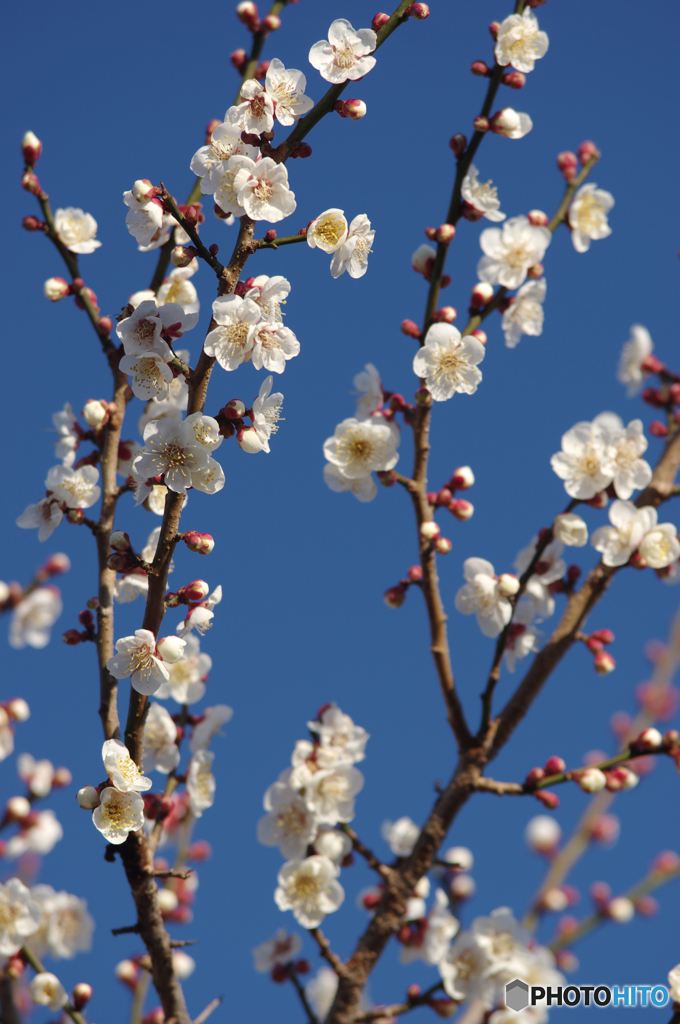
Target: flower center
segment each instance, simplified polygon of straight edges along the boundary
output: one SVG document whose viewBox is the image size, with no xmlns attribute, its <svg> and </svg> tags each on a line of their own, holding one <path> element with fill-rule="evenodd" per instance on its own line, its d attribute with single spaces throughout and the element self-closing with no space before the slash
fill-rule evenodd
<svg viewBox="0 0 680 1024">
<path fill-rule="evenodd" d="M 145 319 L 139 321 L 135 329 L 135 334 L 140 342 L 147 342 L 154 339 L 157 325 L 157 321 Z"/>
<path fill-rule="evenodd" d="M 105 826 L 115 831 L 131 830 L 137 826 L 137 822 L 131 808 L 131 800 L 128 794 L 116 793 L 106 804 L 102 804 L 102 816 Z"/>
<path fill-rule="evenodd" d="M 298 806 L 294 805 L 290 805 L 276 815 L 276 820 L 279 831 L 286 836 L 294 836 L 303 833 L 305 822 L 305 812 Z"/>
<path fill-rule="evenodd" d="M 292 876 L 290 884 L 290 889 L 294 900 L 301 902 L 312 899 L 317 896 L 321 888 L 321 883 L 316 877 L 297 872 Z"/>
<path fill-rule="evenodd" d="M 182 446 L 176 442 L 167 442 L 159 449 L 154 453 L 160 457 L 154 461 L 161 462 L 169 469 L 180 467 L 184 465 L 187 460 L 187 455 Z"/>
<path fill-rule="evenodd" d="M 165 387 L 165 382 L 157 363 L 153 358 L 141 358 L 132 368 L 132 373 L 136 384 L 139 389 L 144 391 L 151 397 L 159 393 Z"/>
<path fill-rule="evenodd" d="M 78 501 L 88 497 L 91 492 L 91 487 L 87 482 L 76 475 L 65 478 L 60 485 L 60 489 L 68 492 Z"/>
<path fill-rule="evenodd" d="M 259 119 L 263 117 L 266 113 L 266 106 L 264 96 L 260 94 L 251 101 L 251 110 L 252 116 Z"/>
<path fill-rule="evenodd" d="M 262 202 L 268 201 L 274 193 L 274 186 L 266 179 L 260 178 L 253 190 L 253 196 L 258 200 Z"/>
<path fill-rule="evenodd" d="M 341 219 L 332 215 L 319 222 L 315 228 L 314 235 L 330 246 L 335 246 L 343 236 L 345 232 L 345 225 Z"/>
<path fill-rule="evenodd" d="M 513 58 L 532 58 L 537 56 L 537 47 L 538 29 L 534 27 L 529 26 L 523 28 L 520 35 L 508 46 L 508 50 Z"/>
<path fill-rule="evenodd" d="M 12 905 L 4 894 L 0 894 L 0 931 L 3 932 L 13 930 L 15 918 L 19 915 L 19 908 L 13 907 Z"/>
<path fill-rule="evenodd" d="M 333 61 L 339 68 L 346 69 L 352 68 L 357 62 L 357 57 L 351 47 L 346 44 L 340 47 L 333 47 L 334 53 Z"/>
<path fill-rule="evenodd" d="M 528 266 L 532 261 L 532 256 L 528 253 L 525 245 L 518 245 L 508 249 L 504 256 L 504 262 L 513 269 L 517 269 Z"/>
<path fill-rule="evenodd" d="M 132 783 L 136 781 L 140 778 L 140 773 L 138 768 L 134 761 L 127 755 L 122 755 L 117 759 L 116 766 L 119 772 L 127 783 Z M 148 648 L 143 649 L 148 653 Z"/>
<path fill-rule="evenodd" d="M 598 230 L 604 224 L 606 217 L 603 205 L 599 199 L 592 194 L 588 193 L 580 198 L 575 217 L 577 228 L 587 235 Z"/>
<path fill-rule="evenodd" d="M 148 646 L 144 645 L 135 648 L 131 655 L 131 661 L 132 673 L 139 671 L 143 679 L 147 679 L 150 675 L 154 666 L 154 662 L 152 654 Z"/>
</svg>

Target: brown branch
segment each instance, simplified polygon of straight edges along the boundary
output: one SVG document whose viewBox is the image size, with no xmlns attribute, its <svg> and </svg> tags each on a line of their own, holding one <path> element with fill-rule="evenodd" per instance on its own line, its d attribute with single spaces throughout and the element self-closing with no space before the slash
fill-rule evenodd
<svg viewBox="0 0 680 1024">
<path fill-rule="evenodd" d="M 22 1024 L 21 1018 L 16 1006 L 14 999 L 14 982 L 3 970 L 0 974 L 0 1018 L 1 1024 Z"/>
<path fill-rule="evenodd" d="M 300 982 L 292 963 L 286 965 L 287 972 L 295 988 L 303 1008 L 307 1016 L 309 1024 L 320 1024 L 308 1001 L 304 987 Z"/>
<path fill-rule="evenodd" d="M 433 994 L 444 987 L 440 980 L 416 997 L 405 1002 L 379 1007 L 360 1013 L 354 1017 L 355 1024 L 362 1024 L 383 1019 L 388 1020 L 395 1016 L 403 1015 L 422 1005 L 426 1004 Z"/>
<path fill-rule="evenodd" d="M 500 796 L 509 795 L 527 795 L 530 791 L 526 789 L 522 784 L 511 782 L 502 782 L 486 777 L 480 777 L 475 786 L 475 790 L 479 792 L 487 792 L 494 793 Z"/>
<path fill-rule="evenodd" d="M 343 823 L 338 827 L 352 840 L 353 849 L 365 859 L 369 866 L 384 878 L 391 878 L 394 872 L 392 868 L 380 861 L 369 848 L 365 846 L 356 833 L 348 824 Z"/>
<path fill-rule="evenodd" d="M 203 1024 L 217 1007 L 223 1002 L 224 996 L 218 996 L 212 1000 L 198 1016 L 194 1019 L 193 1024 Z"/>
<path fill-rule="evenodd" d="M 338 955 L 333 952 L 330 946 L 330 942 L 319 927 L 309 929 L 310 936 L 315 940 L 319 947 L 320 954 L 330 965 L 340 978 L 345 972 L 345 965 Z"/>
</svg>

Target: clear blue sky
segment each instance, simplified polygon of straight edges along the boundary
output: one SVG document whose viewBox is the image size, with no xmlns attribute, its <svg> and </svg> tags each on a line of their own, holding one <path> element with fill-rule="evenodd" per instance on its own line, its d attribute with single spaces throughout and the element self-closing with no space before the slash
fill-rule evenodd
<svg viewBox="0 0 680 1024">
<path fill-rule="evenodd" d="M 214 662 L 206 703 L 229 703 L 236 713 L 216 747 L 217 801 L 196 830 L 217 852 L 202 870 L 194 923 L 176 934 L 197 940 L 198 969 L 185 988 L 194 1016 L 218 992 L 229 1001 L 214 1020 L 300 1022 L 293 992 L 253 973 L 249 950 L 279 927 L 295 923 L 272 903 L 280 856 L 254 839 L 263 792 L 283 768 L 319 704 L 333 699 L 371 733 L 354 825 L 364 840 L 386 857 L 379 823 L 407 814 L 422 823 L 431 805 L 435 780 L 449 777 L 455 757 L 429 655 L 425 613 L 415 592 L 398 612 L 386 609 L 381 596 L 417 558 L 410 506 L 401 489 L 382 490 L 370 506 L 325 489 L 321 443 L 352 410 L 351 378 L 371 360 L 391 390 L 413 392 L 413 343 L 398 331 L 402 318 L 422 319 L 426 287 L 409 265 L 426 225 L 444 221 L 455 166 L 447 142 L 454 130 L 469 133 L 485 87 L 466 70 L 472 60 L 493 57 L 487 23 L 510 12 L 489 0 L 467 5 L 433 0 L 430 20 L 402 27 L 379 52 L 377 67 L 345 95 L 365 99 L 369 114 L 359 123 L 327 117 L 310 136 L 313 158 L 288 165 L 298 210 L 281 228 L 295 232 L 328 206 L 369 215 L 377 233 L 368 273 L 362 280 L 331 280 L 326 258 L 303 245 L 259 254 L 247 272 L 287 275 L 293 286 L 286 314 L 303 347 L 280 380 L 286 417 L 268 455 L 249 458 L 228 441 L 219 452 L 228 484 L 217 498 L 193 493 L 185 524 L 215 534 L 218 546 L 208 560 L 178 550 L 176 581 L 200 575 L 230 593 L 204 646 Z M 38 211 L 20 187 L 19 138 L 30 128 L 45 142 L 38 173 L 55 206 L 81 206 L 97 218 L 102 248 L 80 261 L 84 277 L 98 294 L 102 313 L 113 313 L 150 278 L 155 257 L 138 253 L 125 227 L 121 194 L 140 176 L 163 181 L 178 198 L 190 189 L 189 161 L 211 118 L 224 116 L 238 84 L 228 54 L 248 40 L 229 3 L 134 2 L 55 5 L 38 0 L 7 10 L 2 155 L 5 209 L 3 433 L 7 441 L 0 578 L 24 580 L 47 553 L 64 550 L 75 566 L 63 583 L 65 610 L 51 645 L 42 652 L 3 650 L 3 697 L 26 696 L 34 714 L 18 733 L 17 748 L 69 766 L 75 786 L 50 798 L 67 834 L 43 866 L 40 880 L 86 897 L 98 922 L 93 953 L 56 966 L 67 987 L 83 979 L 96 987 L 88 1018 L 103 1024 L 126 1017 L 128 996 L 113 980 L 112 965 L 138 947 L 109 929 L 134 921 L 121 867 L 103 863 L 104 842 L 74 800 L 75 787 L 101 776 L 98 689 L 92 648 L 66 648 L 59 640 L 95 589 L 94 551 L 88 536 L 65 523 L 40 549 L 35 534 L 14 527 L 15 516 L 38 497 L 52 461 L 51 413 L 109 393 L 108 374 L 85 316 L 68 301 L 53 307 L 41 296 L 44 279 L 63 272 L 56 253 L 42 238 L 21 231 L 21 216 Z M 537 12 L 551 45 L 521 93 L 507 91 L 502 99 L 531 114 L 535 130 L 520 143 L 489 136 L 475 160 L 483 179 L 493 178 L 508 215 L 556 208 L 564 186 L 554 156 L 592 137 L 604 155 L 593 179 L 615 195 L 611 237 L 578 256 L 562 228 L 545 259 L 548 293 L 544 334 L 506 350 L 497 317 L 490 322 L 483 383 L 474 398 L 458 397 L 435 411 L 431 480 L 444 481 L 456 465 L 471 464 L 476 475 L 473 520 L 447 525 L 454 549 L 440 567 L 456 676 L 473 721 L 493 648 L 473 622 L 452 610 L 464 558 L 477 554 L 508 570 L 518 550 L 564 506 L 565 494 L 548 461 L 565 429 L 606 409 L 650 423 L 654 411 L 628 398 L 614 377 L 618 354 L 633 321 L 648 326 L 662 360 L 680 363 L 675 320 L 679 237 L 673 188 L 680 156 L 675 132 L 678 7 L 665 0 L 644 11 L 630 0 L 613 4 L 550 1 Z M 617 672 L 600 679 L 583 648 L 570 653 L 492 771 L 495 777 L 516 780 L 553 753 L 576 765 L 587 749 L 613 750 L 607 719 L 616 709 L 634 710 L 634 687 L 648 675 L 645 641 L 665 637 L 680 594 L 649 575 L 624 572 L 592 616 L 592 626 L 614 629 Z M 474 850 L 477 895 L 464 910 L 465 922 L 502 904 L 522 913 L 543 869 L 523 848 L 522 829 L 539 804 L 480 796 L 464 808 L 449 838 Z M 660 848 L 679 848 L 676 770 L 664 761 L 640 787 L 617 802 L 623 832 L 616 848 L 592 850 L 571 879 L 583 891 L 600 878 L 620 892 L 639 878 Z M 576 983 L 659 983 L 677 961 L 677 884 L 660 893 L 660 915 L 622 928 L 609 926 L 582 943 Z M 337 16 L 366 27 L 376 11 L 362 0 L 302 2 L 283 11 L 283 26 L 265 52 L 308 74 L 308 93 L 317 100 L 326 86 L 306 62 L 307 51 Z M 445 298 L 463 313 L 475 275 L 481 226 L 462 222 L 446 268 L 454 280 Z M 347 903 L 324 927 L 338 953 L 348 955 L 366 920 L 353 901 L 370 876 L 361 864 L 343 873 Z M 370 984 L 374 1000 L 399 1000 L 409 982 L 432 983 L 435 969 L 399 966 L 390 947 Z M 254 398 L 261 378 L 247 366 L 229 379 L 216 372 L 207 412 L 235 397 Z M 201 324 L 185 341 L 196 360 L 215 288 L 204 267 L 195 280 L 203 304 Z M 122 502 L 119 523 L 139 545 L 159 520 Z M 566 832 L 584 807 L 585 796 L 564 787 L 558 818 Z M 211 220 L 201 237 L 229 253 L 235 231 Z M 119 611 L 117 636 L 139 628 L 142 610 L 140 602 Z M 17 793 L 13 757 L 1 765 L 3 794 Z M 586 568 L 595 563 L 588 547 L 571 559 Z M 508 696 L 512 680 L 504 674 L 498 696 Z M 588 509 L 591 529 L 606 520 Z M 410 463 L 409 441 L 404 435 L 402 461 Z M 135 407 L 125 436 L 135 436 Z M 651 462 L 662 447 L 650 439 Z"/>
</svg>

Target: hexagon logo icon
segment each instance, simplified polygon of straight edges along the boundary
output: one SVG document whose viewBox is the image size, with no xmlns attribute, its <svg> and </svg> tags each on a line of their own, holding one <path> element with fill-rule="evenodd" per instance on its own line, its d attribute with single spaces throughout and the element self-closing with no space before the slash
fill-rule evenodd
<svg viewBox="0 0 680 1024">
<path fill-rule="evenodd" d="M 518 1012 L 526 1008 L 529 1003 L 529 986 L 524 982 L 518 979 L 516 979 L 506 984 L 505 993 L 505 998 L 506 1006 L 514 1011 Z"/>
</svg>

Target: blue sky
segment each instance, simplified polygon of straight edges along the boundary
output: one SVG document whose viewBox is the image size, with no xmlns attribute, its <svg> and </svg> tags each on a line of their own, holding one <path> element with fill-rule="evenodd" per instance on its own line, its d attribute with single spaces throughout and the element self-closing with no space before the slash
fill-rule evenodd
<svg viewBox="0 0 680 1024">
<path fill-rule="evenodd" d="M 369 360 L 380 369 L 385 386 L 409 396 L 416 386 L 411 366 L 415 343 L 398 330 L 402 318 L 422 319 L 426 285 L 410 268 L 410 254 L 446 216 L 454 167 L 447 139 L 457 130 L 469 134 L 485 85 L 467 71 L 471 61 L 493 57 L 487 23 L 510 12 L 486 0 L 469 5 L 433 0 L 430 20 L 404 25 L 379 52 L 377 67 L 345 95 L 365 99 L 369 113 L 360 123 L 328 116 L 311 134 L 312 158 L 288 165 L 299 208 L 278 232 L 293 233 L 328 206 L 368 215 L 377 231 L 369 271 L 362 280 L 330 279 L 326 256 L 303 245 L 257 254 L 247 273 L 286 274 L 293 287 L 285 312 L 302 348 L 277 385 L 285 393 L 285 419 L 268 454 L 250 458 L 226 441 L 219 454 L 228 482 L 218 497 L 192 494 L 185 525 L 215 534 L 217 546 L 208 560 L 178 550 L 174 580 L 185 583 L 199 574 L 228 592 L 204 645 L 214 662 L 206 703 L 228 703 L 236 712 L 217 748 L 218 798 L 196 832 L 214 845 L 215 857 L 201 868 L 194 922 L 176 935 L 196 939 L 197 971 L 185 987 L 193 1015 L 217 992 L 229 998 L 213 1019 L 300 1021 L 293 992 L 253 973 L 249 949 L 280 927 L 294 924 L 271 900 L 281 858 L 254 838 L 263 792 L 284 767 L 318 705 L 333 699 L 371 734 L 354 825 L 365 842 L 387 857 L 379 823 L 406 814 L 422 823 L 431 807 L 435 781 L 450 776 L 454 750 L 429 657 L 426 616 L 415 592 L 398 612 L 386 608 L 381 595 L 417 559 L 410 505 L 401 489 L 381 490 L 370 506 L 325 489 L 321 443 L 353 409 L 352 378 Z M 82 276 L 96 292 L 103 313 L 112 314 L 151 277 L 155 257 L 138 252 L 125 227 L 121 194 L 140 176 L 163 181 L 178 199 L 192 187 L 189 163 L 210 118 L 222 117 L 238 85 L 228 54 L 248 40 L 229 5 L 207 0 L 197 8 L 180 2 L 94 5 L 74 0 L 64 8 L 39 1 L 7 12 L 9 48 L 3 69 L 6 120 L 1 153 L 6 209 L 3 429 L 8 442 L 0 578 L 25 580 L 45 554 L 65 550 L 74 564 L 62 585 L 65 609 L 50 646 L 42 652 L 4 650 L 3 696 L 25 695 L 34 713 L 18 733 L 17 748 L 69 766 L 75 785 L 50 799 L 67 834 L 43 865 L 40 880 L 86 897 L 98 922 L 93 953 L 57 966 L 66 986 L 85 979 L 96 987 L 89 1018 L 105 1024 L 127 1013 L 128 996 L 113 980 L 112 965 L 138 948 L 109 929 L 132 923 L 132 905 L 119 867 L 103 863 L 103 841 L 74 800 L 75 787 L 100 778 L 97 681 L 92 650 L 59 642 L 95 588 L 94 548 L 85 533 L 64 523 L 45 546 L 13 523 L 25 506 L 39 498 L 52 460 L 51 414 L 69 400 L 75 408 L 109 393 L 107 371 L 85 317 L 69 300 L 53 307 L 42 297 L 42 282 L 63 269 L 50 245 L 20 228 L 21 216 L 38 211 L 20 187 L 19 139 L 31 128 L 45 143 L 38 173 L 55 206 L 80 206 L 97 218 L 102 248 L 81 260 Z M 548 288 L 544 334 L 508 351 L 494 316 L 479 390 L 435 409 L 431 482 L 442 483 L 459 464 L 474 467 L 474 518 L 444 523 L 454 549 L 439 565 L 456 677 L 473 722 L 493 645 L 452 608 L 466 556 L 485 556 L 501 571 L 565 503 L 564 489 L 548 465 L 565 429 L 606 409 L 650 424 L 655 412 L 625 394 L 615 378 L 616 361 L 632 322 L 648 326 L 661 359 L 676 367 L 677 205 L 669 198 L 680 154 L 672 126 L 678 9 L 665 0 L 643 15 L 634 3 L 560 5 L 551 0 L 537 12 L 551 46 L 521 92 L 506 92 L 501 100 L 531 114 L 535 130 L 520 142 L 487 137 L 475 159 L 483 179 L 492 178 L 508 215 L 557 208 L 564 187 L 554 156 L 591 137 L 603 154 L 592 180 L 613 193 L 612 236 L 578 255 L 565 229 L 557 232 L 545 259 Z M 566 657 L 491 774 L 514 781 L 555 752 L 574 765 L 591 749 L 613 750 L 608 718 L 616 710 L 634 711 L 634 688 L 650 671 L 644 643 L 666 635 L 680 595 L 650 574 L 622 572 L 589 621 L 615 631 L 616 673 L 600 679 L 582 647 Z M 522 832 L 538 803 L 479 795 L 456 820 L 449 840 L 474 850 L 477 896 L 464 908 L 464 923 L 503 904 L 521 913 L 541 878 L 542 864 L 524 850 Z M 593 849 L 573 874 L 586 913 L 588 884 L 602 878 L 620 892 L 639 878 L 659 849 L 679 847 L 675 769 L 664 760 L 637 790 L 616 801 L 623 828 L 617 847 Z M 661 892 L 658 917 L 602 929 L 582 943 L 576 983 L 659 983 L 677 960 L 677 884 Z M 315 101 L 325 90 L 305 55 L 337 16 L 366 27 L 375 11 L 362 0 L 303 2 L 288 8 L 264 55 L 305 71 Z M 446 269 L 454 279 L 444 298 L 464 315 L 484 224 L 461 223 Z M 366 920 L 353 901 L 370 876 L 361 864 L 343 873 L 347 904 L 324 927 L 338 952 L 347 956 Z M 390 946 L 370 985 L 376 1001 L 398 1000 L 411 981 L 431 984 L 434 969 L 400 966 Z M 252 402 L 262 378 L 249 365 L 230 378 L 215 372 L 206 412 L 237 396 Z M 200 325 L 184 340 L 196 361 L 215 290 L 206 267 L 194 278 L 203 304 Z M 121 502 L 119 524 L 140 546 L 159 519 Z M 586 804 L 581 792 L 564 787 L 557 817 L 566 833 Z M 236 231 L 214 221 L 208 207 L 202 237 L 228 255 Z M 119 610 L 117 636 L 140 627 L 140 603 Z M 17 791 L 12 757 L 0 769 L 6 796 Z M 588 547 L 569 553 L 586 570 L 596 559 Z M 134 402 L 125 436 L 134 437 L 141 404 Z M 404 432 L 400 465 L 410 466 L 410 441 Z M 606 521 L 603 513 L 587 509 L 591 530 Z M 511 693 L 512 678 L 502 675 L 499 700 Z M 650 437 L 649 459 L 655 462 L 662 444 Z"/>
</svg>

